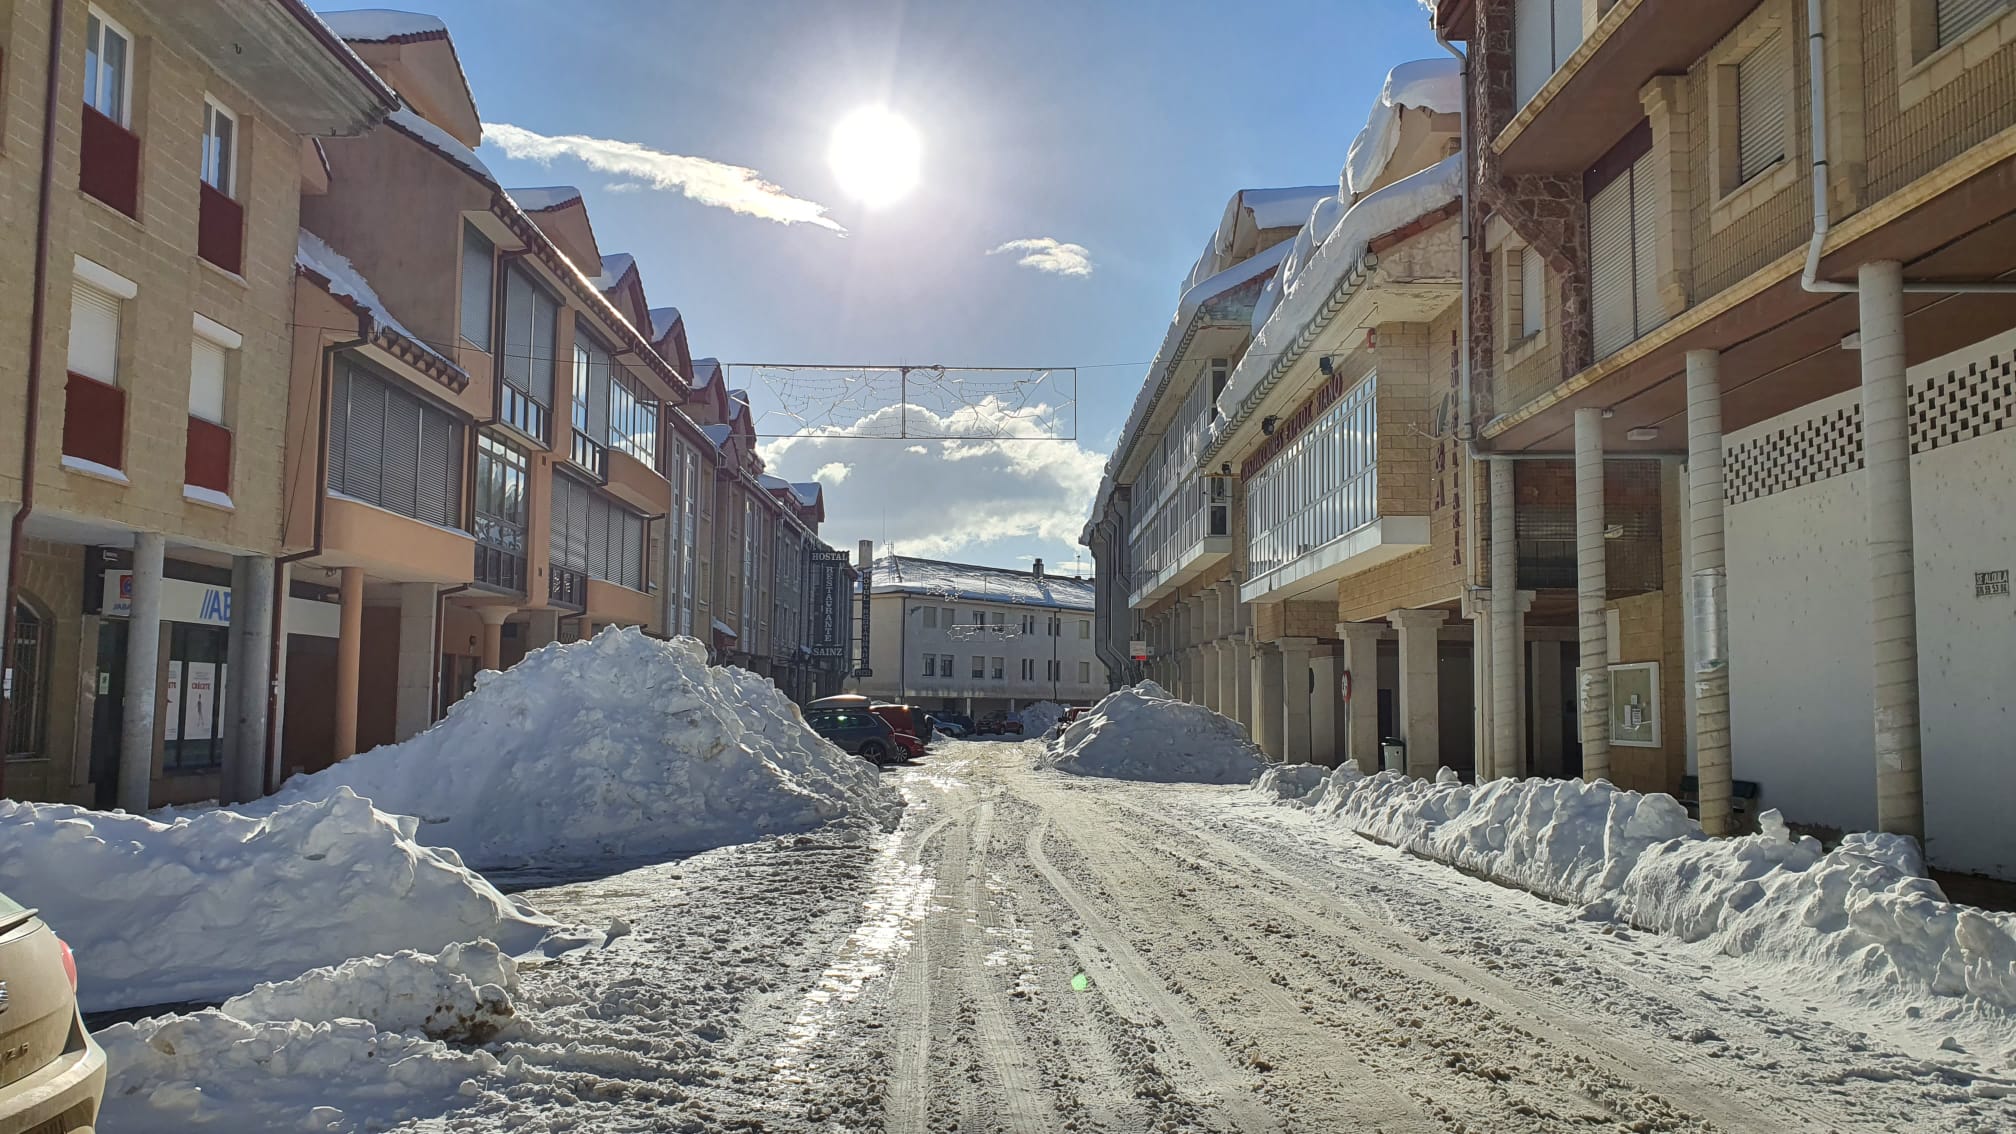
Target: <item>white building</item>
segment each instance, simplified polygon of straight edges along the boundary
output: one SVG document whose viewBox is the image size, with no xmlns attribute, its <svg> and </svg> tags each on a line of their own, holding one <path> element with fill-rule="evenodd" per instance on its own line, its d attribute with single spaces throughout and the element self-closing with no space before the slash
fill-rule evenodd
<svg viewBox="0 0 2016 1134">
<path fill-rule="evenodd" d="M 1047 574 L 1039 558 L 1029 572 L 900 556 L 884 556 L 873 563 L 868 652 L 871 676 L 850 681 L 853 690 L 876 697 L 977 716 L 1043 701 L 1088 704 L 1108 691 L 1105 668 L 1097 663 L 1093 641 L 1094 593 L 1092 579 Z"/>
</svg>

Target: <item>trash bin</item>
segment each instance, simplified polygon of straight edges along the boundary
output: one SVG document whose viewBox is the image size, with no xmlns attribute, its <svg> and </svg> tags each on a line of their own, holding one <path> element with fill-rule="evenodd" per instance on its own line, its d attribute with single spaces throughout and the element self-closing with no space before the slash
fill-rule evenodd
<svg viewBox="0 0 2016 1134">
<path fill-rule="evenodd" d="M 1381 740 L 1381 770 L 1406 771 L 1405 740 L 1395 737 L 1386 737 Z"/>
</svg>

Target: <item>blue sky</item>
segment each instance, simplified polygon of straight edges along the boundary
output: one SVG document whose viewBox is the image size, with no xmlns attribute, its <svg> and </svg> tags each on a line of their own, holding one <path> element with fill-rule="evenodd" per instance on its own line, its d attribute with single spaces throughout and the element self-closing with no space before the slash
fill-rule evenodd
<svg viewBox="0 0 2016 1134">
<path fill-rule="evenodd" d="M 1021 442 L 1015 454 L 854 438 L 790 446 L 772 462 L 795 479 L 828 470 L 830 540 L 893 539 L 899 549 L 1013 566 L 1036 554 L 1068 565 L 1090 490 L 1170 316 L 1183 278 L 1234 190 L 1245 187 L 1332 183 L 1389 67 L 1439 53 L 1418 0 L 1291 0 L 1242 6 L 1220 3 L 663 3 L 650 0 L 411 0 L 448 23 L 484 119 L 545 135 L 583 135 L 752 168 L 789 195 L 821 203 L 848 234 L 746 216 L 665 190 L 609 191 L 625 180 L 563 155 L 544 165 L 485 145 L 481 154 L 506 185 L 579 184 L 604 250 L 635 253 L 651 302 L 681 307 L 695 352 L 732 362 L 933 363 L 951 366 L 1078 366 L 1077 442 Z M 826 162 L 828 131 L 849 109 L 882 102 L 914 123 L 924 140 L 923 179 L 909 199 L 877 212 L 843 196 Z M 986 251 L 1006 241 L 1042 236 L 1085 246 L 1094 265 L 1086 278 L 1043 273 Z"/>
</svg>

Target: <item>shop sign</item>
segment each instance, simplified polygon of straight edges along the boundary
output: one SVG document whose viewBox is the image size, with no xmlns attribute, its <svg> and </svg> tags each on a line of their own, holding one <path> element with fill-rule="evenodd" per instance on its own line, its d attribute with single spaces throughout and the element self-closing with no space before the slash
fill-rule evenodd
<svg viewBox="0 0 2016 1134">
<path fill-rule="evenodd" d="M 161 618 L 166 621 L 229 627 L 231 618 L 232 593 L 229 588 L 165 577 L 162 581 Z M 288 633 L 333 638 L 339 635 L 341 608 L 336 604 L 295 597 L 288 599 Z M 103 576 L 103 601 L 101 611 L 105 616 L 130 618 L 132 601 L 132 572 L 107 570 Z"/>
</svg>

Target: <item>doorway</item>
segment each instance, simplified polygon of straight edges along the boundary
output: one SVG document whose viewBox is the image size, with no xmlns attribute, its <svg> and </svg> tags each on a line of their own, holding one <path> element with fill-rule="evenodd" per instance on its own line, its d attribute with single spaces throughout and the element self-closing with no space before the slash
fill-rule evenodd
<svg viewBox="0 0 2016 1134">
<path fill-rule="evenodd" d="M 123 720 L 124 681 L 128 623 L 110 618 L 100 621 L 97 658 L 96 687 L 91 735 L 90 774 L 94 789 L 94 807 L 102 811 L 114 807 L 118 798 L 120 749 Z"/>
</svg>

